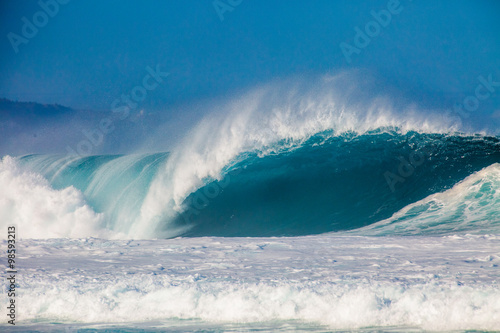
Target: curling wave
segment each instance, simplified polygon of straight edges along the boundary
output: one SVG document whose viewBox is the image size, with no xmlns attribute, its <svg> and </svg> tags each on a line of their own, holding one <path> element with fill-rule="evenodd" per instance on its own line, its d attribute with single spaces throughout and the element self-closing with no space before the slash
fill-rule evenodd
<svg viewBox="0 0 500 333">
<path fill-rule="evenodd" d="M 176 210 L 170 202 L 171 210 L 159 218 L 148 237 L 197 236 L 297 236 L 358 229 L 363 234 L 443 234 L 457 232 L 497 232 L 500 214 L 498 210 L 500 141 L 495 137 L 459 136 L 431 134 L 384 132 L 378 131 L 362 135 L 348 134 L 337 136 L 321 133 L 295 147 L 285 143 L 274 146 L 274 153 L 258 151 L 244 153 L 222 170 L 220 179 L 205 177 L 203 184 L 184 199 Z M 95 236 L 113 232 L 115 237 L 145 237 L 134 230 L 141 230 L 144 205 L 152 188 L 171 157 L 167 153 L 146 155 L 98 156 L 78 158 L 32 155 L 16 159 L 5 157 L 0 166 L 0 181 L 2 185 L 2 220 L 26 225 L 26 237 Z"/>
<path fill-rule="evenodd" d="M 356 92 L 364 89 L 341 75 L 323 78 L 320 83 L 303 85 L 296 82 L 259 88 L 231 101 L 202 120 L 170 153 L 91 156 L 87 157 L 32 155 L 16 158 L 4 157 L 0 165 L 1 186 L 9 189 L 0 193 L 4 205 L 0 213 L 4 223 L 36 224 L 37 228 L 25 232 L 27 237 L 87 236 L 106 234 L 110 237 L 149 238 L 184 236 L 290 236 L 354 230 L 382 221 L 408 225 L 400 233 L 436 232 L 473 230 L 480 233 L 497 224 L 496 209 L 498 186 L 495 176 L 500 157 L 499 137 L 468 133 L 456 119 L 448 119 L 440 113 L 422 112 L 414 106 L 395 105 L 383 97 L 369 98 Z M 459 221 L 461 228 L 418 228 L 414 225 L 436 218 L 436 196 L 444 197 L 460 192 L 454 203 L 440 200 L 438 224 Z M 40 200 L 21 190 L 31 186 L 40 189 L 41 196 L 63 203 L 62 206 L 47 204 L 45 213 L 30 217 L 24 212 L 36 210 Z M 477 202 L 473 204 L 465 192 L 475 189 L 475 182 L 485 183 L 477 192 Z M 70 225 L 72 221 L 83 228 L 64 227 L 55 232 L 58 225 Z M 474 183 L 464 186 L 457 184 L 469 176 Z M 79 222 L 83 211 L 90 222 Z"/>
</svg>

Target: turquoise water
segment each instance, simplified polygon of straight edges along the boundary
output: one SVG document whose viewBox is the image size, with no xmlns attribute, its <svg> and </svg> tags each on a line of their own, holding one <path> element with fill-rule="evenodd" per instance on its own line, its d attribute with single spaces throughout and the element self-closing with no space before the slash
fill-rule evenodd
<svg viewBox="0 0 500 333">
<path fill-rule="evenodd" d="M 56 156 L 30 155 L 20 159 L 21 163 L 49 180 L 53 188 L 60 189 L 72 186 L 83 193 L 86 201 L 95 212 L 106 214 L 102 228 L 128 233 L 140 224 L 155 221 L 151 228 L 151 237 L 204 236 L 296 236 L 357 229 L 388 218 L 401 209 L 430 195 L 447 190 L 471 174 L 500 161 L 500 146 L 498 138 L 492 137 L 431 134 L 384 132 L 379 131 L 362 135 L 347 134 L 334 136 L 327 132 L 318 134 L 303 142 L 281 142 L 269 147 L 240 154 L 221 170 L 218 180 L 208 177 L 200 179 L 198 184 L 188 190 L 175 209 L 172 201 L 158 199 L 157 205 L 163 208 L 144 222 L 144 203 L 152 188 L 162 177 L 173 182 L 177 176 L 163 166 L 169 161 L 169 154 L 98 156 L 75 158 Z M 173 186 L 166 183 L 160 191 L 167 193 Z M 460 218 L 450 215 L 449 220 Z M 420 214 L 415 210 L 415 219 Z M 489 191 L 494 194 L 497 188 Z"/>
</svg>

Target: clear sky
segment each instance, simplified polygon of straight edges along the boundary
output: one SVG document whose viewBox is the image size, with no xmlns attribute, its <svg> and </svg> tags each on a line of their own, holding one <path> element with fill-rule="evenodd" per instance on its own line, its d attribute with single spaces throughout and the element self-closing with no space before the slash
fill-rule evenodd
<svg viewBox="0 0 500 333">
<path fill-rule="evenodd" d="M 141 82 L 146 66 L 159 67 L 170 74 L 169 78 L 143 102 L 151 108 L 159 108 L 195 100 L 219 96 L 276 78 L 309 73 L 324 73 L 350 67 L 368 69 L 404 91 L 431 96 L 460 96 L 474 90 L 478 76 L 491 74 L 500 81 L 500 2 L 494 0 L 464 1 L 447 1 L 401 0 L 397 14 L 393 14 L 390 21 L 359 54 L 353 53 L 349 64 L 339 45 L 344 42 L 354 46 L 355 26 L 363 29 L 373 18 L 371 12 L 386 9 L 391 1 L 251 1 L 247 0 L 195 1 L 84 1 L 74 0 L 58 6 L 57 13 L 44 22 L 42 14 L 36 17 L 41 26 L 33 37 L 19 45 L 17 54 L 7 34 L 12 33 L 22 37 L 23 16 L 33 23 L 34 15 L 43 8 L 38 1 L 1 1 L 0 40 L 0 96 L 18 100 L 65 104 L 72 107 L 106 109 L 115 98 Z M 53 0 L 41 0 L 54 11 Z"/>
</svg>

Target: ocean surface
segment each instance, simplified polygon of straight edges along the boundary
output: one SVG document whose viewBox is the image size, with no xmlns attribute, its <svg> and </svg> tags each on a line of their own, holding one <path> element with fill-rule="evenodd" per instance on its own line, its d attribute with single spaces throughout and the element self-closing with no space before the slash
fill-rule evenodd
<svg viewBox="0 0 500 333">
<path fill-rule="evenodd" d="M 500 330 L 500 137 L 434 129 L 429 124 L 411 120 L 400 127 L 366 118 L 365 126 L 350 126 L 346 131 L 329 125 L 327 118 L 315 118 L 321 129 L 304 120 L 275 122 L 270 118 L 259 130 L 237 117 L 229 122 L 219 122 L 220 132 L 205 124 L 195 129 L 180 146 L 168 153 L 88 156 L 50 155 L 4 156 L 0 163 L 0 218 L 3 229 L 15 224 L 18 238 L 18 326 L 1 325 L 1 330 L 141 332 L 152 331 L 426 331 Z M 2 304 L 8 299 L 3 291 Z"/>
</svg>

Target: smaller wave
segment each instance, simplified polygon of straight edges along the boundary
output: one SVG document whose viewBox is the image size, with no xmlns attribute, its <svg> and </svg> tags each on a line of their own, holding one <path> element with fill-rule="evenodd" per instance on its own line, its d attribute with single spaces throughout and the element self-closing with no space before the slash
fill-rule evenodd
<svg viewBox="0 0 500 333">
<path fill-rule="evenodd" d="M 500 164 L 496 163 L 471 175 L 448 190 L 434 194 L 407 206 L 396 213 L 390 218 L 357 230 L 353 232 L 365 235 L 442 235 L 460 233 L 482 234 L 487 233 L 499 234 L 500 230 Z"/>
<path fill-rule="evenodd" d="M 28 171 L 20 167 L 14 158 L 7 156 L 0 160 L 0 219 L 0 225 L 4 230 L 9 225 L 17 225 L 21 238 L 47 238 L 70 237 L 102 237 L 107 238 L 111 237 L 111 232 L 100 227 L 103 223 L 104 215 L 93 211 L 87 204 L 82 193 L 72 186 L 59 190 L 53 189 L 47 180 L 39 174 Z"/>
</svg>

